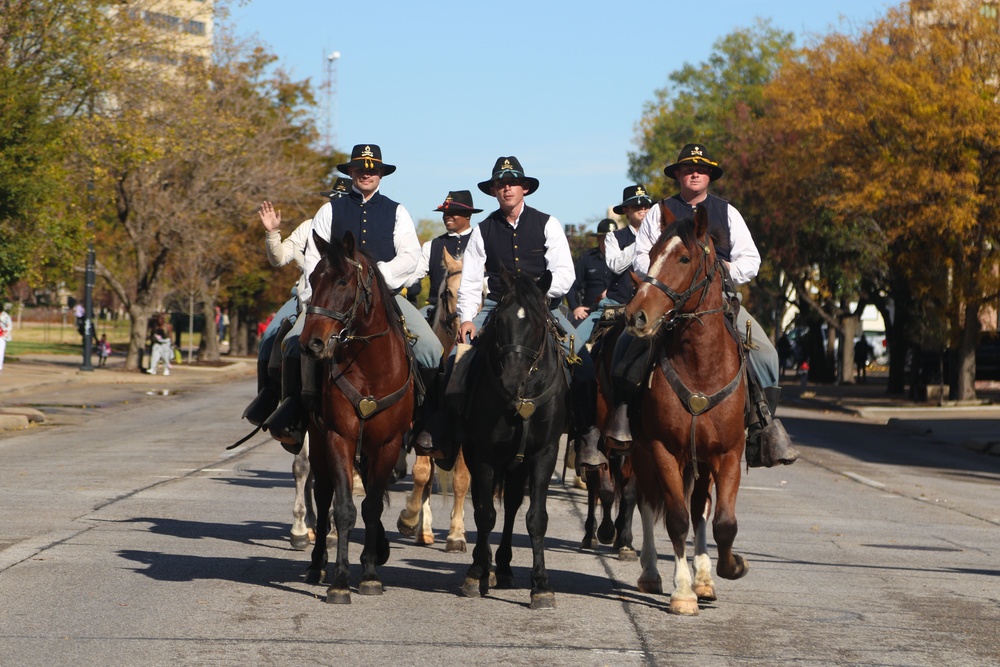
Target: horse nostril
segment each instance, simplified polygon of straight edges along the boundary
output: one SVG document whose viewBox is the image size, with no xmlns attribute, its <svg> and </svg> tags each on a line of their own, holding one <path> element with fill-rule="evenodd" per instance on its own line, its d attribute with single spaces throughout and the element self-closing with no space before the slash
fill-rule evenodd
<svg viewBox="0 0 1000 667">
<path fill-rule="evenodd" d="M 632 324 L 635 329 L 641 331 L 645 329 L 647 323 L 647 319 L 645 314 L 643 310 L 639 310 L 632 318 Z"/>
<path fill-rule="evenodd" d="M 312 338 L 308 344 L 308 348 L 317 355 L 323 352 L 325 345 L 322 339 L 318 338 Z"/>
</svg>

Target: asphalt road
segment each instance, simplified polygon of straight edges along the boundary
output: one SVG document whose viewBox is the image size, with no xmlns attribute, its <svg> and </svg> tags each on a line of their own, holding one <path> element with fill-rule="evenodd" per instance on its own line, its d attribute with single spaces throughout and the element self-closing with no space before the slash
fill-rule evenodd
<svg viewBox="0 0 1000 667">
<path fill-rule="evenodd" d="M 409 478 L 396 485 L 384 521 L 393 548 L 381 571 L 387 592 L 379 597 L 354 596 L 350 607 L 324 604 L 325 587 L 302 582 L 309 554 L 290 550 L 288 542 L 292 500 L 290 458 L 277 444 L 260 435 L 235 453 L 223 448 L 249 430 L 238 419 L 254 385 L 251 380 L 157 393 L 156 387 L 113 386 L 75 389 L 86 394 L 30 397 L 24 402 L 47 405 L 50 425 L 0 437 L 0 664 L 7 665 L 495 664 L 598 665 L 671 665 L 705 661 L 713 665 L 997 665 L 1000 642 L 1000 460 L 853 418 L 788 408 L 781 416 L 804 456 L 791 468 L 749 471 L 740 487 L 737 550 L 751 562 L 750 574 L 738 581 L 715 580 L 720 598 L 692 618 L 668 615 L 668 597 L 637 592 L 638 563 L 620 563 L 606 546 L 589 553 L 579 551 L 586 493 L 556 480 L 550 497 L 546 559 L 557 594 L 556 611 L 529 610 L 530 551 L 521 514 L 514 543 L 515 589 L 494 591 L 484 599 L 466 599 L 457 593 L 472 554 L 445 554 L 443 544 L 449 518 L 445 498 L 433 498 L 438 544 L 418 548 L 394 530 Z M 666 531 L 656 532 L 661 574 L 668 585 L 673 572 Z M 353 580 L 357 584 L 360 530 L 356 529 L 351 550 Z M 470 541 L 476 536 L 470 509 L 467 523 Z"/>
</svg>

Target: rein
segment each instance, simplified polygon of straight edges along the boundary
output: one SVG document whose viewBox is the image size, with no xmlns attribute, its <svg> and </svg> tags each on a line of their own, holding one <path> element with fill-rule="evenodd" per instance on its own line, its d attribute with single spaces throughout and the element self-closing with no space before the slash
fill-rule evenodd
<svg viewBox="0 0 1000 667">
<path fill-rule="evenodd" d="M 389 334 L 389 327 L 381 332 L 365 336 L 359 336 L 352 334 L 359 305 L 364 304 L 366 314 L 370 313 L 372 301 L 372 283 L 374 279 L 374 268 L 368 264 L 366 275 L 363 276 L 363 269 L 360 263 L 351 259 L 345 260 L 357 269 L 356 294 L 349 311 L 344 312 L 336 311 L 318 306 L 310 305 L 306 306 L 306 313 L 321 315 L 342 323 L 343 327 L 335 339 L 340 343 L 344 344 L 356 341 L 367 342 L 371 340 Z M 335 337 L 331 336 L 331 340 Z"/>
<path fill-rule="evenodd" d="M 701 261 L 704 277 L 700 280 L 696 281 L 697 274 L 693 277 L 690 285 L 684 292 L 679 293 L 653 276 L 647 275 L 642 281 L 652 285 L 664 293 L 674 304 L 673 308 L 661 317 L 661 325 L 668 329 L 676 326 L 679 320 L 690 319 L 696 319 L 701 323 L 700 316 L 721 312 L 723 308 L 688 313 L 679 312 L 687 302 L 700 289 L 702 293 L 695 307 L 696 308 L 703 302 L 713 281 L 720 262 L 718 258 L 710 267 L 706 267 L 710 249 L 707 243 L 699 239 L 697 243 L 703 250 Z"/>
</svg>

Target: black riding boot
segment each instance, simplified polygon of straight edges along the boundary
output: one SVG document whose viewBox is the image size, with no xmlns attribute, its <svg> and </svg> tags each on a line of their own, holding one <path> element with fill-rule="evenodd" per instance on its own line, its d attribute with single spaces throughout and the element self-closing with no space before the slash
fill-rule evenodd
<svg viewBox="0 0 1000 667">
<path fill-rule="evenodd" d="M 757 421 L 749 425 L 746 448 L 747 467 L 772 467 L 776 465 L 790 465 L 800 456 L 780 421 L 773 418 L 777 406 L 781 387 L 766 387 L 761 391 L 751 386 L 751 396 L 755 399 L 753 409 L 757 415 Z"/>
<path fill-rule="evenodd" d="M 583 355 L 581 359 L 582 363 L 575 368 L 570 388 L 570 405 L 571 433 L 576 455 L 575 463 L 578 470 L 592 470 L 608 463 L 606 456 L 600 451 L 601 435 L 596 425 L 596 413 L 597 391 L 596 377 L 590 355 Z"/>
<path fill-rule="evenodd" d="M 425 387 L 425 396 L 422 404 L 416 409 L 414 448 L 418 454 L 432 457 L 440 468 L 446 471 L 452 470 L 456 461 L 459 447 L 456 441 L 453 427 L 455 418 L 444 409 L 443 393 L 447 383 L 445 374 L 437 368 L 419 370 Z"/>
<path fill-rule="evenodd" d="M 285 357 L 282 369 L 282 388 L 283 400 L 274 413 L 261 426 L 275 439 L 279 441 L 286 450 L 296 456 L 301 450 L 305 437 L 307 408 L 315 402 L 317 391 L 315 371 L 317 362 L 306 354 L 299 357 L 291 356 Z"/>
<path fill-rule="evenodd" d="M 626 346 L 620 358 L 616 360 L 612 371 L 614 407 L 605 430 L 605 436 L 618 442 L 622 450 L 631 447 L 632 437 L 630 426 L 630 416 L 635 418 L 643 381 L 650 365 L 651 341 L 629 335 L 629 340 L 625 342 Z"/>
<path fill-rule="evenodd" d="M 257 371 L 258 383 L 258 394 L 244 411 L 243 417 L 256 426 L 262 425 L 278 406 L 280 401 L 280 373 L 276 375 L 272 373 L 272 369 L 281 368 L 281 343 L 293 324 L 287 317 L 281 324 L 275 336 L 271 337 L 267 349 L 262 349 L 258 359 Z"/>
</svg>

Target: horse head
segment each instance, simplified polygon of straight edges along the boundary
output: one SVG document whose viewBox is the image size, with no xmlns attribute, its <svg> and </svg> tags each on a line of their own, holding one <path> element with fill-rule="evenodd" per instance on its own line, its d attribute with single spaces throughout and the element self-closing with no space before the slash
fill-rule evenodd
<svg viewBox="0 0 1000 667">
<path fill-rule="evenodd" d="M 674 219 L 670 211 L 664 208 L 663 232 L 650 250 L 650 263 L 647 276 L 639 281 L 637 292 L 625 309 L 629 333 L 640 338 L 648 338 L 656 335 L 663 326 L 671 327 L 677 319 L 695 312 L 705 299 L 716 272 L 716 256 L 713 242 L 708 232 L 707 210 L 699 204 L 693 218 Z"/>
<path fill-rule="evenodd" d="M 356 251 L 355 239 L 349 231 L 341 242 L 335 239 L 327 242 L 314 232 L 313 240 L 322 257 L 309 278 L 312 289 L 312 298 L 306 310 L 306 321 L 300 337 L 301 347 L 306 354 L 318 359 L 331 359 L 339 345 L 347 340 L 355 333 L 361 320 L 371 309 L 373 297 L 374 273 L 375 269 L 364 254 Z"/>
<path fill-rule="evenodd" d="M 548 306 L 546 294 L 551 284 L 552 277 L 550 272 L 546 271 L 538 279 L 503 272 L 504 293 L 491 314 L 483 333 L 487 340 L 493 343 L 490 347 L 493 368 L 508 396 L 517 396 L 524 387 L 542 356 L 548 339 Z"/>
<path fill-rule="evenodd" d="M 460 284 L 463 265 L 463 261 L 460 255 L 455 259 L 445 247 L 442 260 L 446 273 L 445 278 L 439 287 L 437 303 L 433 324 L 433 328 L 447 351 L 451 346 L 457 338 L 459 326 L 457 308 L 457 297 Z"/>
</svg>

